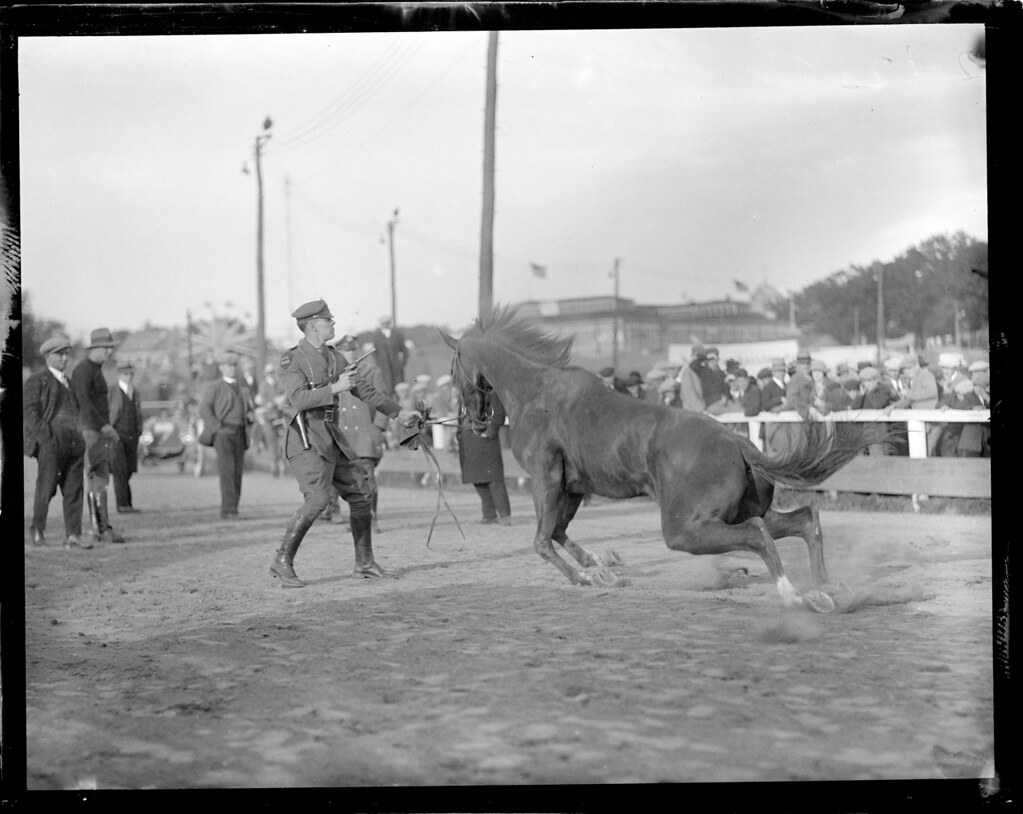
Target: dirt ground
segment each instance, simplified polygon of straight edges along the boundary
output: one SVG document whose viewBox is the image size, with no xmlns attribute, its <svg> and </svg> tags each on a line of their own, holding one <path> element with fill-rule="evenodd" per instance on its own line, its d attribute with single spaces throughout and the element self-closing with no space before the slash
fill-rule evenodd
<svg viewBox="0 0 1023 814">
<path fill-rule="evenodd" d="M 51 505 L 48 548 L 25 545 L 28 789 L 118 789 L 421 786 L 933 779 L 990 775 L 993 733 L 990 517 L 822 512 L 829 571 L 854 590 L 831 615 L 784 609 L 760 559 L 745 556 L 695 557 L 667 550 L 660 536 L 656 508 L 650 501 L 596 501 L 582 508 L 569 532 L 593 550 L 615 549 L 625 560 L 616 588 L 574 588 L 532 551 L 533 514 L 527 491 L 512 491 L 513 526 L 477 526 L 478 501 L 471 489 L 444 490 L 468 537 L 464 540 L 443 508 L 429 548 L 425 540 L 438 492 L 415 485 L 384 485 L 380 499 L 382 531 L 374 537 L 377 560 L 401 577 L 393 581 L 358 581 L 350 575 L 354 551 L 347 528 L 318 521 L 306 538 L 295 565 L 309 587 L 285 591 L 271 580 L 267 568 L 299 494 L 294 479 L 247 473 L 239 521 L 219 519 L 216 477 L 195 478 L 165 464 L 144 467 L 132 482 L 140 515 L 114 516 L 128 543 L 63 551 L 58 497 Z M 779 550 L 794 585 L 807 588 L 808 561 L 802 540 L 782 540 Z M 26 460 L 26 527 L 34 479 L 34 461 Z M 935 758 L 956 752 L 954 771 Z"/>
</svg>

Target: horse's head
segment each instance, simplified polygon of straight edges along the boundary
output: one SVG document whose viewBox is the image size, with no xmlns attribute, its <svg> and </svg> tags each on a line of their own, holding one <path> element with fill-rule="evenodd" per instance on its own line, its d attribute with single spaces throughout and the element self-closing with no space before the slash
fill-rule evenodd
<svg viewBox="0 0 1023 814">
<path fill-rule="evenodd" d="M 493 388 L 474 363 L 464 358 L 460 350 L 458 341 L 441 330 L 444 340 L 453 350 L 451 366 L 451 378 L 454 391 L 458 394 L 460 418 L 466 418 L 472 431 L 479 435 L 487 431 L 491 424 L 494 414 L 492 403 Z"/>
</svg>

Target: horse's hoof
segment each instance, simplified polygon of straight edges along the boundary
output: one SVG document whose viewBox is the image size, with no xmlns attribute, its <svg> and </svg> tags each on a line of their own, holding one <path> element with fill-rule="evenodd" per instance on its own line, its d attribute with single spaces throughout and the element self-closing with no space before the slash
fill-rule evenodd
<svg viewBox="0 0 1023 814">
<path fill-rule="evenodd" d="M 618 553 L 612 550 L 604 550 L 596 553 L 592 555 L 595 561 L 597 566 L 607 568 L 624 565 L 624 561 Z"/>
<path fill-rule="evenodd" d="M 804 604 L 814 611 L 820 613 L 829 613 L 835 611 L 835 602 L 829 595 L 820 590 L 815 589 L 806 592 L 803 596 Z"/>
<path fill-rule="evenodd" d="M 619 583 L 619 577 L 607 567 L 599 566 L 589 571 L 590 584 L 602 587 L 612 587 Z"/>
</svg>

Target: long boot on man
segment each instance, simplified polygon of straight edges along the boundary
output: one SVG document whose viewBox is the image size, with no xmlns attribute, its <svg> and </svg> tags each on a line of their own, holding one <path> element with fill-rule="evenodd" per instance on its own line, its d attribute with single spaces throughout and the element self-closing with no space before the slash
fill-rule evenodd
<svg viewBox="0 0 1023 814">
<path fill-rule="evenodd" d="M 270 567 L 270 574 L 280 580 L 282 588 L 299 588 L 304 587 L 308 584 L 298 577 L 293 566 L 295 556 L 303 538 L 315 519 L 307 519 L 299 510 L 290 519 L 276 556 Z"/>
<path fill-rule="evenodd" d="M 96 506 L 101 530 L 100 539 L 106 542 L 115 543 L 125 543 L 125 538 L 110 526 L 108 507 L 107 490 L 104 489 L 102 492 L 96 495 Z"/>
<path fill-rule="evenodd" d="M 351 514 L 351 525 L 355 548 L 355 564 L 353 575 L 360 578 L 395 578 L 394 575 L 381 568 L 375 561 L 372 549 L 372 515 L 368 505 L 362 510 L 353 510 Z"/>
</svg>

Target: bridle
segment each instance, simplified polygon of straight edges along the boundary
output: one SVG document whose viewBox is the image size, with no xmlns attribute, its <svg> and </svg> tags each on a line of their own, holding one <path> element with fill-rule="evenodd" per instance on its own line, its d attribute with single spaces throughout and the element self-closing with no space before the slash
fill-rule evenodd
<svg viewBox="0 0 1023 814">
<path fill-rule="evenodd" d="M 453 381 L 457 382 L 461 397 L 460 414 L 468 419 L 474 432 L 481 434 L 489 428 L 494 416 L 494 409 L 491 403 L 491 395 L 493 388 L 483 375 L 477 373 L 475 377 L 470 377 L 465 368 L 460 356 L 460 352 L 456 349 L 452 359 L 451 375 Z M 474 392 L 476 407 L 475 414 L 471 413 L 466 405 L 465 392 L 470 389 Z"/>
</svg>

